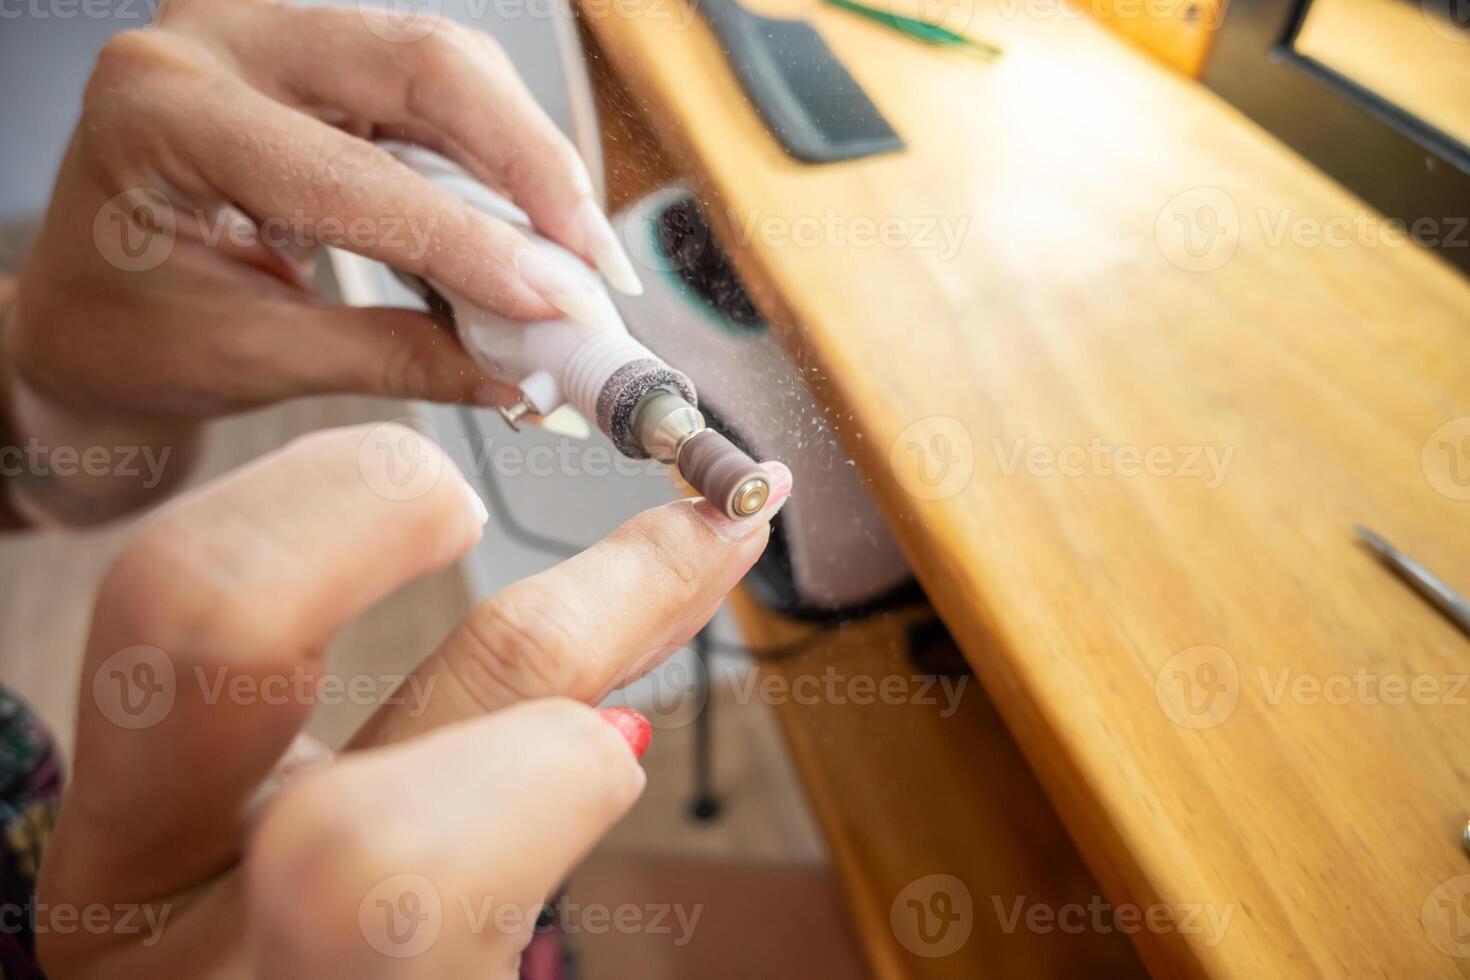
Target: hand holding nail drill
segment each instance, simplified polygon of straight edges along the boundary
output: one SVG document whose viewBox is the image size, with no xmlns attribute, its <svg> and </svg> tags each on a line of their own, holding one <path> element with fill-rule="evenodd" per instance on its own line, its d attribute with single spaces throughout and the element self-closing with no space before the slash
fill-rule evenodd
<svg viewBox="0 0 1470 980">
<path fill-rule="evenodd" d="M 51 205 L 5 318 L 6 384 L 13 436 L 61 446 L 93 442 L 169 450 L 171 463 L 161 484 L 81 473 L 16 481 L 10 494 L 28 519 L 74 524 L 101 521 L 146 504 L 180 483 L 205 419 L 307 394 L 352 393 L 517 408 L 527 401 L 521 377 L 497 378 L 440 323 L 426 313 L 395 308 L 352 309 L 322 301 L 311 284 L 311 259 L 321 243 L 352 251 L 444 288 L 482 315 L 512 321 L 606 326 L 611 304 L 588 270 L 594 266 L 618 290 L 639 292 L 637 273 L 595 200 L 587 171 L 572 146 L 539 108 L 493 39 L 445 20 L 409 42 L 387 12 L 370 7 L 300 7 L 249 0 L 170 0 L 154 28 L 120 34 L 104 48 L 86 91 L 82 116 L 57 177 Z M 373 141 L 387 137 L 438 149 L 478 184 L 504 194 L 529 221 L 534 235 L 412 169 Z M 634 416 L 623 390 L 618 428 L 627 431 Z"/>
<path fill-rule="evenodd" d="M 585 553 L 482 602 L 417 670 L 438 680 L 421 714 L 385 704 L 337 760 L 288 761 L 310 704 L 212 699 L 194 680 L 201 668 L 259 680 L 321 666 L 321 649 L 344 621 L 406 581 L 454 561 L 477 541 L 485 511 L 449 462 L 431 490 L 407 501 L 374 493 L 372 467 L 390 462 L 360 449 L 374 429 L 321 432 L 166 506 L 148 520 L 105 577 L 84 665 L 73 776 L 44 862 L 39 900 L 50 905 L 166 905 L 170 917 L 154 941 L 82 931 L 41 935 L 41 957 L 55 975 L 512 975 L 530 927 L 485 935 L 454 911 L 476 895 L 532 909 L 642 790 L 636 718 L 609 725 L 588 706 L 651 667 L 700 629 L 765 547 L 771 518 L 791 489 L 786 468 L 769 463 L 717 501 L 682 501 L 642 514 Z M 407 44 L 371 9 L 300 8 L 241 0 L 171 0 L 156 28 L 119 36 L 102 53 L 42 231 L 4 315 L 5 379 L 10 437 L 56 444 L 118 443 L 174 449 L 168 480 L 153 488 L 85 475 L 23 479 L 8 488 L 23 517 L 59 523 L 96 522 L 145 504 L 179 482 L 203 420 L 298 395 L 350 392 L 516 407 L 531 393 L 505 385 L 428 315 L 397 309 L 348 309 L 321 302 L 307 278 L 315 245 L 344 247 L 450 290 L 474 309 L 514 320 L 555 322 L 585 314 L 563 262 L 543 262 L 527 236 L 418 174 L 370 141 L 385 134 L 444 150 L 477 181 L 506 192 L 540 235 L 632 292 L 637 278 L 595 202 L 583 167 L 488 38 L 448 23 Z M 701 427 L 677 378 L 632 396 L 611 428 L 694 472 L 733 462 L 724 451 L 684 463 Z M 168 698 L 146 725 L 111 700 L 145 662 Z M 410 897 L 433 906 L 432 937 L 402 948 L 381 915 Z M 729 477 L 692 478 L 725 488 Z M 401 233 L 414 220 L 428 236 Z M 398 446 L 422 438 L 402 429 Z"/>
</svg>

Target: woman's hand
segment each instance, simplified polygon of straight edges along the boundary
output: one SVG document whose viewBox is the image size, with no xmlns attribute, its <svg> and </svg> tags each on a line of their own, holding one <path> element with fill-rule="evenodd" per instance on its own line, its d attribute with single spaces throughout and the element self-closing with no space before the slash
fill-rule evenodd
<svg viewBox="0 0 1470 980">
<path fill-rule="evenodd" d="M 733 525 L 702 503 L 678 502 L 644 513 L 587 552 L 484 601 L 399 688 L 406 696 L 383 706 L 338 760 L 281 762 L 298 738 L 324 669 L 320 651 L 341 624 L 406 581 L 454 561 L 479 539 L 485 509 L 434 444 L 401 426 L 374 426 L 316 434 L 158 511 L 119 557 L 101 589 L 84 666 L 74 773 L 42 871 L 36 931 L 43 965 L 54 976 L 512 976 L 548 892 L 639 795 L 645 778 L 622 736 L 587 706 L 657 663 L 701 627 L 766 545 L 769 518 L 789 490 L 789 473 L 775 464 L 771 505 L 757 517 Z M 441 466 L 438 481 L 411 501 L 378 494 L 393 475 L 380 445 Z M 372 678 L 338 676 L 337 692 Z M 77 928 L 51 928 L 64 911 Z"/>
<path fill-rule="evenodd" d="M 35 436 L 42 444 L 170 447 L 170 483 L 182 476 L 199 419 L 295 396 L 335 391 L 496 404 L 505 391 L 488 379 L 452 337 L 425 315 L 396 309 L 349 309 L 323 303 L 312 291 L 309 262 L 317 244 L 334 245 L 453 286 L 485 307 L 515 318 L 549 318 L 568 305 L 568 287 L 516 231 L 421 178 L 371 143 L 380 137 L 434 147 L 518 203 L 541 232 L 595 264 L 618 289 L 638 291 L 637 274 L 598 207 L 583 162 L 526 91 L 506 56 L 489 37 L 445 20 L 403 22 L 369 6 L 297 7 L 258 0 L 169 0 L 157 26 L 115 37 L 101 54 L 38 241 L 25 266 L 3 336 L 15 439 Z M 36 481 L 22 487 L 41 516 L 72 522 L 101 519 L 140 503 L 155 489 L 113 478 Z"/>
</svg>

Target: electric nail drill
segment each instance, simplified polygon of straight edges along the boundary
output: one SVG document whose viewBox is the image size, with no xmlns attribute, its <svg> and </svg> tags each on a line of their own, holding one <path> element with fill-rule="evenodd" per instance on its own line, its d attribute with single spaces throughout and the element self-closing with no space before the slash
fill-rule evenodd
<svg viewBox="0 0 1470 980">
<path fill-rule="evenodd" d="M 570 252 L 533 232 L 526 214 L 444 158 L 416 146 L 384 145 L 412 169 L 483 211 L 514 225 L 531 243 L 584 282 L 583 299 L 600 313 L 597 326 L 568 318 L 535 322 L 508 319 L 482 309 L 444 285 L 417 280 L 420 295 L 451 313 L 462 345 L 494 376 L 518 388 L 520 401 L 500 412 L 513 429 L 526 417 L 543 417 L 568 403 L 596 424 L 622 454 L 633 459 L 651 458 L 676 468 L 685 481 L 731 519 L 755 515 L 769 498 L 770 486 L 765 470 L 721 434 L 706 427 L 692 383 L 629 334 L 597 273 Z"/>
</svg>

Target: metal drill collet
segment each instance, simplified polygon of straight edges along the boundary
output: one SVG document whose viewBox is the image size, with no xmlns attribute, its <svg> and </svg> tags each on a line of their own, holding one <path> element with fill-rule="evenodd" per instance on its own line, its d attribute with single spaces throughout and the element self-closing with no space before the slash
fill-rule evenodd
<svg viewBox="0 0 1470 980">
<path fill-rule="evenodd" d="M 707 428 L 702 414 L 680 395 L 666 388 L 657 388 L 645 395 L 633 413 L 633 433 L 638 443 L 652 458 L 675 467 L 689 484 L 728 517 L 739 520 L 759 512 L 770 496 L 770 484 L 765 471 L 745 453 L 719 433 Z"/>
</svg>

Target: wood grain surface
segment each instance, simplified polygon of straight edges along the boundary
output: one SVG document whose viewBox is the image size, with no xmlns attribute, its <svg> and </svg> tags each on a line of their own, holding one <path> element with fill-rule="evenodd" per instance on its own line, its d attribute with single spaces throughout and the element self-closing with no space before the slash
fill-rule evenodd
<svg viewBox="0 0 1470 980">
<path fill-rule="evenodd" d="M 1352 523 L 1364 521 L 1470 593 L 1470 286 L 1207 91 L 1153 63 L 1089 20 L 1016 4 L 974 9 L 965 28 L 1007 49 L 994 65 L 925 47 L 857 18 L 808 2 L 760 2 L 759 9 L 809 17 L 909 143 L 907 152 L 834 166 L 806 167 L 784 156 L 744 99 L 707 29 L 677 0 L 584 1 L 583 18 L 680 169 L 690 173 L 750 289 L 831 409 L 932 600 L 950 626 L 1115 908 L 1166 907 L 1170 913 L 1133 937 L 1148 967 L 1159 976 L 1421 977 L 1470 975 L 1470 863 L 1457 838 L 1469 812 L 1470 643 L 1377 565 L 1353 540 Z M 1230 918 L 1222 936 L 1201 927 L 1203 914 Z"/>
<path fill-rule="evenodd" d="M 769 703 L 779 721 L 808 797 L 828 839 L 859 939 L 875 977 L 950 980 L 989 977 L 1011 980 L 1124 980 L 1145 974 L 1123 928 L 1075 928 L 1105 901 L 993 705 L 972 675 L 942 669 L 945 663 L 964 664 L 944 631 L 922 629 L 933 613 L 922 607 L 873 616 L 804 644 L 799 655 L 760 662 L 761 678 L 742 690 Z M 814 627 L 782 620 L 737 596 L 736 617 L 755 648 L 774 648 L 802 641 Z M 928 639 L 911 644 L 908 632 L 917 625 Z"/>
</svg>

